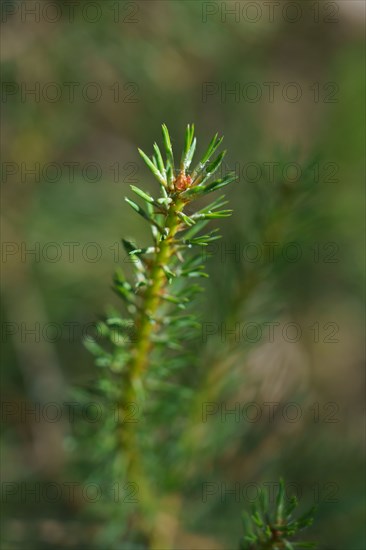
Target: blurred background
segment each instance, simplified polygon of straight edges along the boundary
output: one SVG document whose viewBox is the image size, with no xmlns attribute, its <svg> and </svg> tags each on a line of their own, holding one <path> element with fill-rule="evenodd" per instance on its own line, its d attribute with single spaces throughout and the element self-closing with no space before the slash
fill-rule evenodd
<svg viewBox="0 0 366 550">
<path fill-rule="evenodd" d="M 160 141 L 160 123 L 167 123 L 176 148 L 181 149 L 186 123 L 195 123 L 201 152 L 216 131 L 225 136 L 225 170 L 236 170 L 239 180 L 226 192 L 234 216 L 220 224 L 223 237 L 207 260 L 208 278 L 200 304 L 203 322 L 196 362 L 189 372 L 195 393 L 185 435 L 196 448 L 190 467 L 165 490 L 168 506 L 160 517 L 175 549 L 235 549 L 242 532 L 240 516 L 253 497 L 253 487 L 274 485 L 282 475 L 303 504 L 321 503 L 310 537 L 326 550 L 364 549 L 364 397 L 362 277 L 363 263 L 364 95 L 364 3 L 360 1 L 321 2 L 79 1 L 30 1 L 2 1 L 2 287 L 2 506 L 4 511 L 3 548 L 80 548 L 98 544 L 98 527 L 107 523 L 106 508 L 81 494 L 78 486 L 75 499 L 57 490 L 63 484 L 86 479 L 72 458 L 77 444 L 70 419 L 56 404 L 70 401 L 68 388 L 88 385 L 98 374 L 82 341 L 101 312 L 119 304 L 110 289 L 112 274 L 119 265 L 130 271 L 119 238 L 132 237 L 141 245 L 147 244 L 146 227 L 123 201 L 133 183 L 153 193 L 157 189 L 138 155 L 137 146 L 150 154 L 153 141 Z"/>
</svg>

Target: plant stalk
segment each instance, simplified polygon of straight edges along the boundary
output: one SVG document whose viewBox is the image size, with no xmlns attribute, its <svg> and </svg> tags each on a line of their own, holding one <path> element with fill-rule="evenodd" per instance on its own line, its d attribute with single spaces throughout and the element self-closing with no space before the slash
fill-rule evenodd
<svg viewBox="0 0 366 550">
<path fill-rule="evenodd" d="M 133 347 L 131 359 L 126 368 L 126 378 L 120 405 L 120 418 L 125 418 L 128 406 L 132 403 L 141 403 L 140 395 L 136 389 L 143 387 L 143 379 L 149 363 L 149 358 L 153 348 L 152 335 L 157 328 L 157 324 L 154 320 L 162 302 L 162 294 L 166 285 L 167 279 L 164 266 L 169 264 L 170 259 L 175 252 L 175 236 L 181 223 L 177 213 L 182 209 L 184 203 L 181 199 L 173 200 L 168 211 L 164 226 L 167 231 L 167 237 L 158 243 L 159 249 L 150 268 L 150 283 L 145 292 L 139 316 L 136 322 L 136 339 Z M 140 515 L 139 522 L 141 530 L 148 536 L 152 547 L 163 548 L 164 542 L 152 525 L 143 518 L 147 517 L 153 519 L 157 506 L 157 499 L 144 471 L 143 459 L 140 451 L 137 432 L 138 423 L 124 422 L 121 426 L 121 450 L 126 460 L 126 471 L 127 481 L 137 482 L 139 490 L 139 501 L 143 511 Z"/>
</svg>

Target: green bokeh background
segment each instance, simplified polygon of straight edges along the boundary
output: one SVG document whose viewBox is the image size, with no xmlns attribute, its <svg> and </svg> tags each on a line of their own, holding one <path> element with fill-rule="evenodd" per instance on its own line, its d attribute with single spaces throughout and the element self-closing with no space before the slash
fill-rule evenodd
<svg viewBox="0 0 366 550">
<path fill-rule="evenodd" d="M 225 167 L 239 169 L 239 181 L 227 193 L 234 215 L 221 223 L 221 246 L 208 262 L 209 278 L 201 304 L 203 320 L 233 327 L 235 322 L 297 322 L 304 331 L 297 345 L 276 338 L 274 344 L 238 342 L 232 369 L 225 370 L 223 388 L 216 393 L 228 403 L 298 402 L 304 413 L 299 423 L 220 423 L 219 416 L 211 420 L 206 461 L 174 498 L 183 502 L 174 540 L 175 548 L 235 549 L 241 535 L 240 512 L 248 503 L 229 497 L 222 503 L 219 493 L 204 504 L 200 492 L 204 481 L 226 484 L 275 481 L 281 476 L 303 487 L 304 501 L 311 501 L 314 484 L 327 496 L 332 483 L 337 485 L 336 502 L 323 502 L 310 536 L 325 550 L 361 550 L 365 544 L 363 529 L 364 460 L 362 339 L 363 335 L 362 279 L 363 265 L 364 93 L 365 89 L 364 6 L 360 1 L 318 2 L 319 21 L 314 20 L 313 2 L 294 2 L 303 14 L 293 23 L 296 13 L 282 1 L 271 22 L 265 2 L 255 2 L 259 20 L 245 2 L 155 1 L 97 3 L 101 16 L 93 23 L 93 8 L 83 11 L 89 2 L 79 2 L 69 21 L 67 2 L 56 1 L 63 16 L 52 24 L 52 12 L 36 21 L 30 16 L 20 16 L 23 2 L 5 2 L 2 27 L 2 123 L 3 333 L 2 394 L 6 403 L 62 400 L 68 386 L 87 383 L 97 375 L 91 357 L 82 344 L 83 328 L 109 305 L 119 306 L 108 284 L 118 263 L 128 271 L 119 239 L 126 235 L 146 244 L 145 226 L 122 201 L 132 182 L 153 193 L 155 186 L 138 155 L 137 146 L 150 153 L 153 141 L 160 139 L 160 124 L 166 122 L 178 150 L 182 144 L 185 124 L 195 122 L 201 152 L 214 132 L 224 133 L 228 153 Z M 43 425 L 4 415 L 3 481 L 66 480 L 71 470 L 68 428 L 61 423 Z M 8 508 L 3 548 L 27 547 L 30 531 L 38 548 L 77 546 L 81 527 L 70 528 L 70 521 L 80 513 L 67 503 L 33 506 L 26 503 Z M 312 158 L 319 158 L 320 180 L 311 184 L 303 201 L 288 200 L 282 191 L 283 173 L 276 169 L 274 182 L 265 177 L 263 162 L 297 163 L 302 167 Z M 303 255 L 297 263 L 279 257 L 272 266 L 220 254 L 223 250 L 262 242 L 265 227 L 265 242 L 298 243 Z M 202 363 L 208 371 L 224 361 L 227 348 L 217 335 L 202 346 Z M 335 322 L 338 328 L 336 343 L 316 342 L 309 327 Z M 336 403 L 338 423 L 314 422 L 310 407 L 319 402 L 324 421 L 325 403 Z M 238 86 L 242 90 L 251 81 L 264 95 L 256 102 L 220 92 Z M 51 331 L 36 341 L 23 333 L 36 324 L 57 323 L 57 337 Z M 52 169 L 46 174 L 21 176 L 36 164 L 56 163 L 63 173 L 54 182 Z M 281 91 L 288 82 L 296 82 L 303 95 L 296 103 L 285 99 Z M 327 243 L 334 243 L 337 262 L 314 261 L 314 249 L 319 247 L 324 260 Z M 81 92 L 92 81 L 102 93 L 99 101 L 87 101 Z M 58 101 L 50 101 L 41 94 L 52 81 L 63 91 Z M 246 170 L 251 163 L 262 166 L 263 177 L 256 183 Z M 94 170 L 82 173 L 87 163 L 97 163 L 101 172 L 94 181 Z M 277 82 L 273 101 L 268 101 L 266 82 Z M 74 99 L 69 101 L 66 82 L 77 82 Z M 245 300 L 248 285 L 259 273 L 260 282 Z M 24 91 L 40 83 L 40 100 Z M 95 242 L 101 257 L 90 262 L 96 249 L 87 245 Z M 320 83 L 319 101 L 314 101 L 314 83 Z M 237 16 L 224 15 L 224 7 L 237 9 Z M 76 243 L 74 260 L 68 254 L 70 242 Z M 76 163 L 74 178 L 68 177 L 70 163 Z M 216 91 L 204 98 L 207 82 Z M 70 340 L 69 323 L 75 323 L 74 337 Z M 335 181 L 328 180 L 335 163 Z M 6 15 L 14 4 L 16 15 Z M 39 251 L 26 255 L 23 248 Z M 62 255 L 51 262 L 57 249 Z M 292 186 L 304 185 L 302 178 Z"/>
</svg>

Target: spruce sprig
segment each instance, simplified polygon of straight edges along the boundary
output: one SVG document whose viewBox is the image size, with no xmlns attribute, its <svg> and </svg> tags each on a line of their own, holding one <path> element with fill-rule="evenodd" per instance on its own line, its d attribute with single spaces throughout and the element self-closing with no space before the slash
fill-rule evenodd
<svg viewBox="0 0 366 550">
<path fill-rule="evenodd" d="M 131 403 L 150 406 L 150 415 L 159 414 L 160 403 L 155 403 L 151 393 L 155 386 L 178 394 L 171 402 L 178 401 L 184 395 L 189 395 L 189 388 L 182 388 L 174 378 L 178 368 L 183 369 L 188 362 L 188 352 L 181 347 L 197 329 L 197 318 L 195 312 L 191 313 L 185 311 L 201 287 L 191 281 L 196 278 L 206 277 L 200 249 L 219 237 L 217 229 L 205 230 L 211 220 L 230 216 L 232 211 L 223 207 L 227 204 L 222 195 L 210 203 L 195 209 L 191 204 L 216 190 L 221 189 L 236 179 L 236 175 L 231 173 L 217 179 L 213 177 L 221 165 L 225 152 L 214 155 L 223 139 L 215 135 L 204 155 L 194 169 L 190 170 L 197 143 L 194 133 L 194 124 L 187 126 L 183 149 L 178 168 L 175 164 L 171 139 L 167 127 L 162 124 L 163 148 L 154 142 L 152 156 L 148 156 L 139 148 L 139 153 L 150 171 L 159 183 L 160 194 L 154 197 L 144 189 L 131 185 L 131 189 L 137 200 L 126 197 L 127 204 L 144 219 L 151 234 L 151 245 L 142 248 L 123 238 L 122 242 L 133 267 L 133 278 L 129 281 L 121 270 L 115 274 L 113 288 L 124 303 L 126 316 L 116 312 L 101 323 L 99 328 L 104 340 L 104 345 L 89 339 L 87 345 L 96 358 L 96 364 L 107 369 L 101 378 L 100 389 L 109 388 L 114 397 L 117 389 L 119 418 L 125 418 Z M 140 426 L 123 422 L 118 426 L 116 441 L 116 453 L 123 463 L 122 475 L 139 484 L 143 517 L 149 516 L 156 509 L 156 499 L 152 492 L 144 464 L 147 460 L 140 446 L 146 434 Z M 154 443 L 154 431 L 148 433 L 149 449 Z M 146 533 L 147 529 L 142 520 L 139 527 Z"/>
<path fill-rule="evenodd" d="M 208 220 L 229 216 L 232 210 L 219 210 L 225 203 L 220 200 L 198 210 L 193 214 L 187 214 L 187 208 L 195 199 L 225 186 L 237 178 L 233 173 L 203 185 L 218 170 L 223 158 L 223 152 L 207 165 L 221 140 L 215 137 L 208 151 L 192 175 L 188 172 L 196 146 L 193 125 L 187 125 L 183 152 L 181 158 L 179 169 L 174 168 L 174 156 L 170 137 L 167 127 L 163 124 L 162 129 L 166 160 L 164 161 L 158 145 L 154 143 L 154 153 L 150 159 L 140 148 L 139 153 L 160 184 L 161 196 L 155 199 L 143 190 L 131 185 L 132 190 L 145 204 L 144 208 L 127 197 L 126 202 L 149 223 L 152 235 L 153 245 L 145 249 L 133 248 L 124 241 L 127 253 L 136 260 L 136 276 L 135 285 L 119 279 L 114 287 L 127 304 L 134 317 L 136 340 L 129 348 L 129 359 L 126 366 L 129 371 L 131 387 L 138 386 L 145 370 L 148 368 L 150 352 L 153 346 L 153 335 L 157 334 L 163 326 L 166 313 L 162 307 L 167 302 L 175 305 L 177 309 L 184 309 L 189 297 L 175 296 L 170 289 L 172 281 L 184 277 L 196 277 L 205 276 L 202 265 L 190 265 L 185 262 L 185 253 L 193 246 L 206 246 L 214 239 L 219 238 L 211 231 L 204 235 L 199 234 Z"/>
<path fill-rule="evenodd" d="M 243 512 L 243 518 L 244 535 L 241 540 L 240 545 L 240 550 L 294 550 L 298 548 L 314 548 L 317 546 L 313 542 L 295 541 L 293 539 L 299 532 L 308 527 L 313 523 L 316 508 L 315 506 L 296 519 L 293 514 L 298 505 L 298 501 L 295 495 L 288 500 L 285 491 L 285 484 L 281 478 L 276 500 L 272 510 L 269 500 L 267 492 L 262 491 L 258 500 L 252 507 L 251 513 Z"/>
</svg>

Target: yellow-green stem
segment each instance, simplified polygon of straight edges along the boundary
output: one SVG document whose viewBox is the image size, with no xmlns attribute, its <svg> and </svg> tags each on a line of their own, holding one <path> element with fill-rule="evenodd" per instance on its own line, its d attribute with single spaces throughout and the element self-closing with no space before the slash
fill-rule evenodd
<svg viewBox="0 0 366 550">
<path fill-rule="evenodd" d="M 162 301 L 162 292 L 166 283 L 166 275 L 164 270 L 164 266 L 168 265 L 169 261 L 175 250 L 174 243 L 174 239 L 180 223 L 178 213 L 183 206 L 183 202 L 179 200 L 175 201 L 173 200 L 165 222 L 165 227 L 168 231 L 166 238 L 159 243 L 159 250 L 152 266 L 149 279 L 150 283 L 144 295 L 144 301 L 141 309 L 140 316 L 136 324 L 136 339 L 132 353 L 132 359 L 127 367 L 128 379 L 128 386 L 127 393 L 129 398 L 134 397 L 134 380 L 141 380 L 148 365 L 152 344 L 151 336 L 156 327 L 153 321 L 156 315 L 158 309 Z"/>
<path fill-rule="evenodd" d="M 165 227 L 168 231 L 165 239 L 160 241 L 159 248 L 149 274 L 149 285 L 146 290 L 139 317 L 136 323 L 136 340 L 133 347 L 131 359 L 126 369 L 126 379 L 120 406 L 122 418 L 124 418 L 128 406 L 132 403 L 139 403 L 139 397 L 136 392 L 136 383 L 143 386 L 143 378 L 149 364 L 150 355 L 153 347 L 152 335 L 158 325 L 153 322 L 162 301 L 162 294 L 167 280 L 164 266 L 168 265 L 170 259 L 175 252 L 174 239 L 180 224 L 178 213 L 184 205 L 183 201 L 173 199 L 165 221 Z M 154 492 L 145 474 L 136 432 L 139 423 L 122 423 L 121 430 L 121 450 L 125 456 L 127 469 L 126 473 L 128 481 L 137 482 L 139 489 L 139 500 L 143 515 L 150 519 L 156 510 L 158 499 L 154 497 Z M 164 543 L 157 535 L 156 530 L 152 528 L 151 522 L 144 517 L 140 517 L 140 526 L 150 538 L 151 547 L 163 547 Z"/>
</svg>

